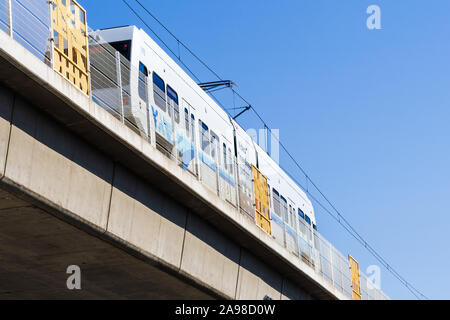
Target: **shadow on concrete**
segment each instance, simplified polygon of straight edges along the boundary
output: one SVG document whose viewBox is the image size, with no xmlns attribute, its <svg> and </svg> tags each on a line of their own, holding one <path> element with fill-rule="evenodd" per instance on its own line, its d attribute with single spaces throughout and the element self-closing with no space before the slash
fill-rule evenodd
<svg viewBox="0 0 450 320">
<path fill-rule="evenodd" d="M 12 125 L 16 127 L 35 139 L 66 158 L 82 167 L 110 184 L 112 183 L 113 167 L 113 162 L 103 154 L 48 116 L 34 107 L 28 102 L 16 94 L 12 115 Z"/>
<path fill-rule="evenodd" d="M 245 269 L 259 278 L 271 287 L 281 293 L 282 287 L 282 276 L 274 271 L 271 270 L 251 253 L 244 249 L 242 253 L 241 263 L 241 267 Z"/>
</svg>

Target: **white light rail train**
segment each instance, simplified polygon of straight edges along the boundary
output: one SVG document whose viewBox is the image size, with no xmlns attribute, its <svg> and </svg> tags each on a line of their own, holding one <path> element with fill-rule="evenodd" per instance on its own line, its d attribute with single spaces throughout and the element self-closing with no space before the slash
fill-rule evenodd
<svg viewBox="0 0 450 320">
<path fill-rule="evenodd" d="M 195 175 L 200 174 L 202 181 L 214 191 L 218 191 L 230 203 L 239 207 L 250 219 L 265 218 L 268 223 L 258 223 L 264 230 L 298 254 L 296 234 L 304 234 L 304 243 L 300 247 L 313 247 L 310 229 L 316 228 L 316 223 L 313 206 L 303 190 L 289 177 L 269 155 L 256 144 L 253 140 L 164 50 L 144 31 L 133 26 L 96 30 L 95 34 L 108 43 L 130 61 L 129 89 L 130 95 L 124 102 L 126 114 L 142 132 L 149 134 L 151 127 L 156 132 L 155 141 L 159 150 L 181 162 L 184 167 Z M 219 191 L 217 185 L 217 176 L 219 180 Z"/>
<path fill-rule="evenodd" d="M 322 254 L 323 246 L 318 239 L 314 209 L 306 194 L 252 138 L 144 31 L 134 26 L 125 26 L 94 31 L 90 33 L 90 39 L 96 39 L 97 47 L 106 42 L 121 54 L 120 59 L 127 60 L 129 68 L 122 69 L 122 85 L 127 94 L 123 96 L 122 106 L 125 116 L 139 131 L 143 136 L 148 136 L 157 149 L 179 163 L 180 166 L 194 175 L 220 197 L 237 208 L 263 230 L 300 259 L 323 274 L 351 298 L 351 278 L 348 261 L 331 263 L 337 251 L 331 250 L 328 244 L 326 248 L 327 252 Z M 92 87 L 92 95 L 98 97 L 107 96 L 108 85 Z M 91 65 L 97 60 L 96 54 L 103 50 L 95 50 L 95 43 L 90 43 L 90 53 Z M 340 278 L 336 285 L 336 273 Z"/>
</svg>

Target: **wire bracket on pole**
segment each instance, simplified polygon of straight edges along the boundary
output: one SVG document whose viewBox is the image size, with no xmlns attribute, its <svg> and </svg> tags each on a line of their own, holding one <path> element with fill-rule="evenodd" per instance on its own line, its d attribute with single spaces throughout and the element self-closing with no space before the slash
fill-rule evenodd
<svg viewBox="0 0 450 320">
<path fill-rule="evenodd" d="M 226 88 L 231 88 L 236 84 L 230 80 L 225 80 L 221 81 L 217 81 L 202 83 L 197 84 L 206 92 L 208 92 L 214 89 L 215 90 Z"/>
<path fill-rule="evenodd" d="M 243 111 L 242 111 L 235 116 L 234 115 L 233 120 L 235 120 L 240 116 L 252 108 L 252 106 L 250 105 L 248 106 L 246 106 Z"/>
</svg>

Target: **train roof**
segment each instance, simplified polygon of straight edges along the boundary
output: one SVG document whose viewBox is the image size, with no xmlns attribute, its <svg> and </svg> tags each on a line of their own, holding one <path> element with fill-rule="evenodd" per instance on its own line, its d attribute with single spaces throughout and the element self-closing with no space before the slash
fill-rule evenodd
<svg viewBox="0 0 450 320">
<path fill-rule="evenodd" d="M 140 41 L 147 45 L 150 49 L 166 63 L 168 67 L 184 81 L 186 85 L 190 87 L 194 92 L 226 122 L 231 125 L 229 115 L 201 88 L 183 68 L 146 33 L 143 29 L 133 25 L 127 26 L 111 27 L 109 28 L 96 30 L 95 33 L 99 33 L 108 43 L 113 36 L 115 41 L 128 40 L 132 40 L 132 51 L 134 46 L 133 41 Z"/>
</svg>

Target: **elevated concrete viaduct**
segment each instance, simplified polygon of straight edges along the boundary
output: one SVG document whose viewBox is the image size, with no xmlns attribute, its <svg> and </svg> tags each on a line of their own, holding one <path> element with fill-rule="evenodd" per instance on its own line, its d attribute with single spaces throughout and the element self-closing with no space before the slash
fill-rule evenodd
<svg viewBox="0 0 450 320">
<path fill-rule="evenodd" d="M 62 77 L 5 34 L 0 33 L 0 298 L 75 298 L 124 299 L 128 298 L 231 299 L 262 299 L 267 296 L 273 299 L 345 299 L 345 296 L 241 214 L 231 205 L 221 200 L 194 177 L 155 149 L 144 139 L 96 104 Z M 66 288 L 66 267 L 77 264 L 82 269 L 82 291 L 71 291 Z"/>
</svg>

